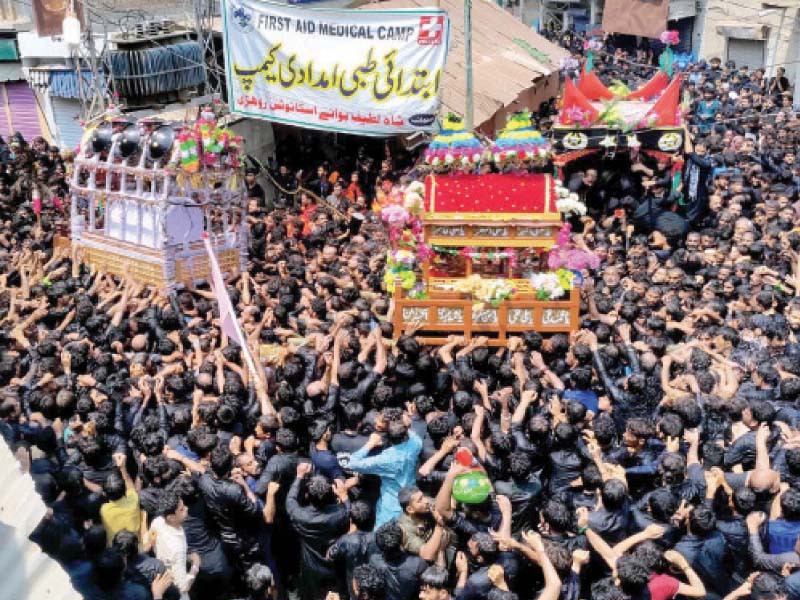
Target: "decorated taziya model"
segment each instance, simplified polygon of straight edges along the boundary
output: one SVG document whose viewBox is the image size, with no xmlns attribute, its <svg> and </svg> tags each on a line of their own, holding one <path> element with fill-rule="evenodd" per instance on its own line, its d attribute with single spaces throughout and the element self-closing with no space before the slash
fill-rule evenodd
<svg viewBox="0 0 800 600">
<path fill-rule="evenodd" d="M 471 133 L 465 131 L 459 119 L 451 115 L 425 155 L 432 172 L 424 181 L 393 189 L 380 212 L 389 230 L 393 250 L 389 251 L 384 277 L 385 288 L 395 297 L 394 325 L 397 336 L 413 325 L 427 343 L 443 343 L 449 334 L 490 337 L 490 345 L 504 345 L 509 337 L 531 329 L 554 332 L 575 330 L 579 324 L 579 284 L 584 269 L 597 268 L 597 257 L 585 248 L 576 246 L 562 218 L 587 212 L 583 203 L 549 174 L 531 172 L 544 165 L 550 156 L 549 146 L 540 133 L 532 129 L 529 113 L 513 115 L 495 143 L 485 146 Z M 494 161 L 504 173 L 475 174 L 480 163 Z"/>
<path fill-rule="evenodd" d="M 158 119 L 131 120 L 113 111 L 86 129 L 78 151 L 70 184 L 71 202 L 71 243 L 82 260 L 95 265 L 110 274 L 126 275 L 143 283 L 169 288 L 176 283 L 204 279 L 209 275 L 208 255 L 202 237 L 207 235 L 224 273 L 238 273 L 246 266 L 247 252 L 242 166 L 242 139 L 221 124 L 213 106 L 203 108 L 197 119 L 169 123 Z"/>
<path fill-rule="evenodd" d="M 626 151 L 633 153 L 641 151 L 656 157 L 683 153 L 686 134 L 680 108 L 681 76 L 673 76 L 675 59 L 672 47 L 678 43 L 677 32 L 667 31 L 660 37 L 666 48 L 661 57 L 661 67 L 655 75 L 637 90 L 632 91 L 618 81 L 606 87 L 593 71 L 594 53 L 600 49 L 587 41 L 586 56 L 577 84 L 568 76 L 566 80 L 559 113 L 553 129 L 553 149 L 557 166 L 562 167 L 571 161 L 590 154 L 601 153 L 605 154 Z M 680 171 L 682 160 L 672 160 L 673 171 Z"/>
</svg>

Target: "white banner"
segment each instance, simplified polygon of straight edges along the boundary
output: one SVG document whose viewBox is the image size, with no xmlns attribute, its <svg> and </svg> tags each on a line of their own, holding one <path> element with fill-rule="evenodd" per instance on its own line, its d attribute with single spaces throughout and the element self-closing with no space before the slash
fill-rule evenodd
<svg viewBox="0 0 800 600">
<path fill-rule="evenodd" d="M 252 0 L 222 0 L 226 57 L 226 72 L 230 107 L 233 113 L 311 128 L 370 135 L 386 135 L 435 130 L 449 38 L 449 21 L 445 12 L 435 8 L 399 10 L 361 10 L 301 8 Z"/>
</svg>

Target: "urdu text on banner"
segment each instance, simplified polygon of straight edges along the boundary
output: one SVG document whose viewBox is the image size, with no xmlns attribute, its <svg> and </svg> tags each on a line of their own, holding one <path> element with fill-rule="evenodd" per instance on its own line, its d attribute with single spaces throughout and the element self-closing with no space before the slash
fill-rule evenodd
<svg viewBox="0 0 800 600">
<path fill-rule="evenodd" d="M 375 10 L 315 9 L 282 5 L 253 0 L 223 0 L 227 84 L 231 111 L 237 114 L 310 128 L 369 135 L 387 135 L 435 130 L 449 38 L 449 19 L 441 9 Z"/>
</svg>

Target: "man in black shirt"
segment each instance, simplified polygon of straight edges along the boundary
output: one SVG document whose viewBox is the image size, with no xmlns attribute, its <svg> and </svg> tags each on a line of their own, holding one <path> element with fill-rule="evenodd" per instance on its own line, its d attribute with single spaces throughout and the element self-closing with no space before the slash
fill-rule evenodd
<svg viewBox="0 0 800 600">
<path fill-rule="evenodd" d="M 258 170 L 254 168 L 248 168 L 245 173 L 245 192 L 248 199 L 256 199 L 260 208 L 266 208 L 266 195 L 264 189 L 256 180 L 258 174 Z"/>
<path fill-rule="evenodd" d="M 345 581 L 340 583 L 340 587 L 347 587 L 351 600 L 357 600 L 350 584 L 353 578 L 353 573 L 355 568 L 368 562 L 370 554 L 377 551 L 374 545 L 374 535 L 371 530 L 374 519 L 369 504 L 362 501 L 355 501 L 350 503 L 348 513 L 350 521 L 350 531 L 341 537 L 329 547 L 326 557 L 336 566 L 337 572 L 341 573 L 340 567 L 344 564 Z"/>
<path fill-rule="evenodd" d="M 375 533 L 375 542 L 378 552 L 372 554 L 369 561 L 370 565 L 378 569 L 386 581 L 387 587 L 386 600 L 412 600 L 418 597 L 420 582 L 420 576 L 427 567 L 427 563 L 418 556 L 403 551 L 403 532 L 399 526 L 390 521 L 381 526 Z"/>
<path fill-rule="evenodd" d="M 336 482 L 332 485 L 324 476 L 314 475 L 307 480 L 308 505 L 300 505 L 300 488 L 311 469 L 311 463 L 304 462 L 297 465 L 295 480 L 292 484 L 286 499 L 286 511 L 301 542 L 301 559 L 300 572 L 302 576 L 298 583 L 301 597 L 305 600 L 317 600 L 333 589 L 338 589 L 338 584 L 332 561 L 328 555 L 328 550 L 334 541 L 347 531 L 349 502 L 346 489 L 341 482 Z"/>
<path fill-rule="evenodd" d="M 233 462 L 233 457 L 228 448 L 220 445 L 211 452 L 211 471 L 199 476 L 198 487 L 208 509 L 208 515 L 219 530 L 221 540 L 231 563 L 244 569 L 255 563 L 261 554 L 258 542 L 258 520 L 263 518 L 256 497 L 249 489 L 240 474 L 238 483 L 229 479 Z"/>
</svg>

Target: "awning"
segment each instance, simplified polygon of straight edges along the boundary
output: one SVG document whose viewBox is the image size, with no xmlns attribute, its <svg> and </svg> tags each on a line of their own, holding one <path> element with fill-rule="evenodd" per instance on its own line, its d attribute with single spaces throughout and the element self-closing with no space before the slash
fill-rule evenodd
<svg viewBox="0 0 800 600">
<path fill-rule="evenodd" d="M 738 22 L 724 22 L 716 25 L 716 30 L 717 34 L 730 38 L 761 41 L 768 39 L 770 26 L 765 24 L 756 24 L 736 21 Z"/>
<path fill-rule="evenodd" d="M 675 20 L 693 17 L 697 15 L 697 7 L 696 0 L 670 0 L 668 10 L 668 20 Z"/>
</svg>

